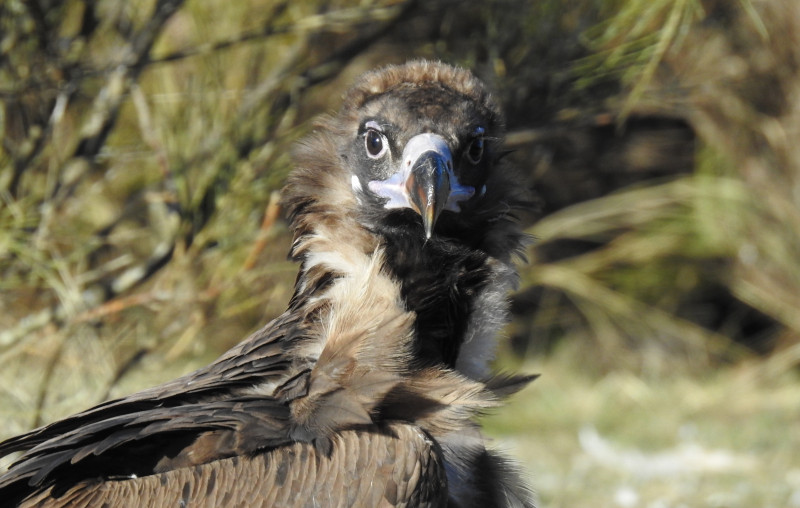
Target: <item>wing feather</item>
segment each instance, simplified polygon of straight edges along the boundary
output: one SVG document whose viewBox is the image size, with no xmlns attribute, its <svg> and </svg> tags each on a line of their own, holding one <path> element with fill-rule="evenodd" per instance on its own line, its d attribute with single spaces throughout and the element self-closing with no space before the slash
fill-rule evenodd
<svg viewBox="0 0 800 508">
<path fill-rule="evenodd" d="M 317 506 L 340 507 L 363 506 L 405 506 L 432 507 L 446 505 L 446 478 L 440 452 L 435 442 L 413 425 L 394 424 L 386 426 L 373 426 L 339 433 L 335 438 L 330 455 L 321 454 L 312 444 L 296 442 L 251 456 L 226 458 L 198 466 L 176 469 L 146 477 L 115 480 L 93 485 L 79 485 L 54 498 L 48 490 L 38 494 L 22 505 L 54 508 L 79 505 L 88 506 L 211 506 L 284 507 Z"/>
</svg>

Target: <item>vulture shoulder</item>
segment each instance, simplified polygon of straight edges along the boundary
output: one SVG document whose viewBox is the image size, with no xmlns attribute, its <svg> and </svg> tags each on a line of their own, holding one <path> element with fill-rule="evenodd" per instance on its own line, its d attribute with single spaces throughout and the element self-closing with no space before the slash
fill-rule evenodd
<svg viewBox="0 0 800 508">
<path fill-rule="evenodd" d="M 456 507 L 533 506 L 531 495 L 512 463 L 488 447 L 474 418 L 531 381 L 532 376 L 496 377 L 489 370 L 495 336 L 507 317 L 506 293 L 517 283 L 513 261 L 525 240 L 513 213 L 527 203 L 515 173 L 502 162 L 503 117 L 483 85 L 466 70 L 435 62 L 417 61 L 366 73 L 346 95 L 340 112 L 322 120 L 295 152 L 296 165 L 284 190 L 284 204 L 295 236 L 290 255 L 301 266 L 287 311 L 207 366 L 171 382 L 109 402 L 0 443 L 0 455 L 22 453 L 0 478 L 0 498 L 6 504 L 25 506 L 446 506 Z"/>
</svg>

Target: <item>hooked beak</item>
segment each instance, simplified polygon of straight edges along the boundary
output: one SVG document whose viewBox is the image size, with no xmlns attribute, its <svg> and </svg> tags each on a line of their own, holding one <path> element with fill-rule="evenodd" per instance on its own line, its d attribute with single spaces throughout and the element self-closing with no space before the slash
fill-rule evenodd
<svg viewBox="0 0 800 508">
<path fill-rule="evenodd" d="M 421 216 L 426 238 L 430 238 L 442 210 L 460 211 L 459 203 L 471 197 L 475 192 L 474 188 L 460 185 L 453 171 L 453 162 L 451 153 L 445 141 L 441 136 L 429 132 L 412 137 L 403 150 L 402 165 L 399 171 L 384 181 L 369 181 L 369 189 L 379 195 L 390 199 L 383 205 L 387 208 L 411 208 Z"/>
<path fill-rule="evenodd" d="M 449 149 L 447 154 L 434 150 L 429 150 L 416 155 L 411 166 L 411 170 L 405 182 L 406 189 L 410 199 L 411 207 L 421 216 L 425 232 L 426 238 L 430 238 L 435 224 L 444 207 L 451 190 L 450 176 L 447 169 L 452 166 L 452 160 L 448 158 Z"/>
</svg>

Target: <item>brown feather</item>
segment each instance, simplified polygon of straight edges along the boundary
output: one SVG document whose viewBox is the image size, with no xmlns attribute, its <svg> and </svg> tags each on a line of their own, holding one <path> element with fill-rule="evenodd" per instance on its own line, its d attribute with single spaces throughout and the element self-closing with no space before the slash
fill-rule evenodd
<svg viewBox="0 0 800 508">
<path fill-rule="evenodd" d="M 331 456 L 321 456 L 311 444 L 297 443 L 255 457 L 233 457 L 190 468 L 181 468 L 145 477 L 79 484 L 55 500 L 48 492 L 43 492 L 26 501 L 22 507 L 125 506 L 170 507 L 223 506 L 233 508 L 324 506 L 328 507 L 377 506 L 443 506 L 446 494 L 446 477 L 435 442 L 413 425 L 393 424 L 385 427 L 372 426 L 355 431 L 342 431 L 334 438 Z"/>
</svg>

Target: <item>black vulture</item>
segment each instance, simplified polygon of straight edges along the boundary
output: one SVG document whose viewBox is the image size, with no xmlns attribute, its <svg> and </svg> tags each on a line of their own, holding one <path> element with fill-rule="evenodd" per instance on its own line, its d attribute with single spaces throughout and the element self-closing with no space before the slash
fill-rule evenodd
<svg viewBox="0 0 800 508">
<path fill-rule="evenodd" d="M 294 236 L 290 256 L 301 265 L 288 310 L 207 366 L 168 383 L 109 402 L 0 443 L 0 455 L 24 452 L 0 479 L 2 504 L 37 506 L 533 506 L 532 497 L 513 464 L 488 447 L 474 418 L 532 380 L 525 376 L 492 376 L 488 367 L 498 329 L 506 321 L 507 293 L 516 283 L 515 263 L 525 239 L 513 213 L 526 205 L 524 189 L 515 173 L 501 161 L 504 123 L 500 111 L 485 87 L 469 71 L 436 62 L 416 61 L 367 73 L 350 89 L 338 114 L 321 119 L 294 153 L 295 165 L 282 195 Z"/>
</svg>

